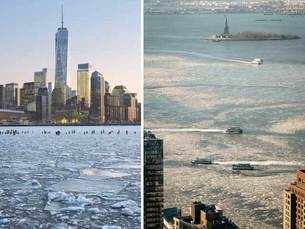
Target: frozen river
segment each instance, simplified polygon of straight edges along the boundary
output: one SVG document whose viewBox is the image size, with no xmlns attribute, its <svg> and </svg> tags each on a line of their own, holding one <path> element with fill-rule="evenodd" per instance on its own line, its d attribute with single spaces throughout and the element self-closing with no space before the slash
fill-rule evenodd
<svg viewBox="0 0 305 229">
<path fill-rule="evenodd" d="M 134 126 L 100 126 L 98 127 L 18 127 L 14 128 L 6 127 L 0 128 L 0 154 L 1 158 L 0 167 L 0 228 L 116 228 L 138 228 L 140 224 L 140 159 L 140 127 Z M 15 134 L 7 130 L 16 130 Z M 56 131 L 61 131 L 57 136 Z"/>
</svg>

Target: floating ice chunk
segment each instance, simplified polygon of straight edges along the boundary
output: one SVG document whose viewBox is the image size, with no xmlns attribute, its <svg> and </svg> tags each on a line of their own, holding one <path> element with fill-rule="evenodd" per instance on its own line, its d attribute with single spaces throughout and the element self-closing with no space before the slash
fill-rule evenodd
<svg viewBox="0 0 305 229">
<path fill-rule="evenodd" d="M 117 193 L 121 191 L 127 186 L 128 182 L 124 181 L 116 180 L 100 180 L 97 182 L 96 180 L 80 179 L 69 179 L 58 183 L 51 188 L 54 190 L 59 190 L 57 191 L 64 190 L 69 192 L 90 193 L 97 193 L 103 196 L 110 196 Z"/>
<path fill-rule="evenodd" d="M 70 212 L 85 211 L 85 206 L 91 205 L 94 203 L 94 199 L 89 199 L 87 198 L 83 195 L 76 196 L 71 193 L 59 192 L 49 192 L 48 195 L 48 201 L 46 206 L 45 209 L 46 210 L 50 211 L 51 214 L 56 214 L 60 212 Z"/>
<path fill-rule="evenodd" d="M 125 215 L 131 216 L 132 215 L 140 214 L 140 209 L 135 201 L 131 200 L 125 200 L 127 201 L 122 201 L 112 205 L 111 207 L 115 209 L 122 209 L 122 213 Z"/>
<path fill-rule="evenodd" d="M 7 218 L 4 218 L 0 219 L 0 225 L 4 225 L 9 223 L 10 221 L 11 220 Z"/>
<path fill-rule="evenodd" d="M 101 170 L 103 169 L 89 168 L 87 168 L 83 170 L 82 169 L 81 173 L 83 176 L 88 177 L 88 175 L 91 179 L 93 178 L 98 179 L 113 178 L 117 178 L 129 176 L 131 174 L 120 172 L 112 169 L 104 170 L 106 169 Z"/>
<path fill-rule="evenodd" d="M 71 206 L 67 207 L 61 208 L 58 210 L 61 212 L 73 212 L 84 211 L 84 207 L 80 206 Z"/>
<path fill-rule="evenodd" d="M 121 227 L 120 226 L 110 225 L 105 225 L 101 228 L 104 229 L 121 229 Z"/>
<path fill-rule="evenodd" d="M 72 194 L 67 193 L 63 192 L 49 192 L 48 195 L 48 200 L 50 201 L 57 202 L 61 202 L 70 205 L 78 205 L 83 207 L 92 203 L 92 201 L 84 196 L 82 195 L 77 196 L 77 197 Z"/>
<path fill-rule="evenodd" d="M 38 181 L 34 179 L 35 180 L 33 180 L 27 183 L 33 187 L 38 188 L 42 187 L 42 185 L 38 182 L 40 181 Z"/>
<path fill-rule="evenodd" d="M 104 213 L 105 211 L 106 210 L 103 211 L 98 208 L 90 208 L 86 210 L 89 212 L 95 214 Z"/>
<path fill-rule="evenodd" d="M 72 227 L 64 223 L 59 223 L 61 224 L 55 224 L 53 228 L 54 229 L 72 229 L 73 228 L 74 229 L 75 227 Z"/>
</svg>

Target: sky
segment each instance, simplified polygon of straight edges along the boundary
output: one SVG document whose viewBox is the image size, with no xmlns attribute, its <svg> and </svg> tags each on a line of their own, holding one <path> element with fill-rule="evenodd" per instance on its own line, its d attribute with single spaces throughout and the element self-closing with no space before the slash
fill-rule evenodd
<svg viewBox="0 0 305 229">
<path fill-rule="evenodd" d="M 0 72 L 0 84 L 16 82 L 21 86 L 25 82 L 33 81 L 34 72 L 46 67 L 48 71 L 48 81 L 54 82 L 55 66 L 55 34 L 61 22 L 61 5 L 64 1 L 64 25 L 69 31 L 68 66 L 68 84 L 75 90 L 77 83 L 77 64 L 89 62 L 94 69 L 101 72 L 112 88 L 116 85 L 122 84 L 126 86 L 130 92 L 136 92 L 142 98 L 141 89 L 142 80 L 141 69 L 141 0 L 135 0 L 23 0 L 0 0 L 0 61 L 1 65 Z"/>
</svg>

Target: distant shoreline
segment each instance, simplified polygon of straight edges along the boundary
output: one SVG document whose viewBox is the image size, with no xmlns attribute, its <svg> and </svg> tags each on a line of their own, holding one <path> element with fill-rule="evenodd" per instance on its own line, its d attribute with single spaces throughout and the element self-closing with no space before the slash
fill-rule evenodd
<svg viewBox="0 0 305 229">
<path fill-rule="evenodd" d="M 47 126 L 53 127 L 51 126 L 58 127 L 68 127 L 72 126 L 76 127 L 81 126 L 141 126 L 141 124 L 68 124 L 64 125 L 60 124 L 32 124 L 28 125 L 16 124 L 8 124 L 6 125 L 0 125 L 0 129 L 2 127 L 34 127 Z"/>
</svg>

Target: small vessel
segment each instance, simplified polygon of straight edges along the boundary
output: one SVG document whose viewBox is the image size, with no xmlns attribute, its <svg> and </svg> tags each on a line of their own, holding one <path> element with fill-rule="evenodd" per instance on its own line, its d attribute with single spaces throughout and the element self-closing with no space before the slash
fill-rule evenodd
<svg viewBox="0 0 305 229">
<path fill-rule="evenodd" d="M 226 132 L 226 133 L 231 134 L 242 134 L 243 132 L 243 130 L 239 127 L 231 127 L 227 129 Z"/>
<path fill-rule="evenodd" d="M 254 166 L 253 166 L 249 163 L 240 163 L 236 164 L 233 164 L 232 166 L 232 170 L 236 171 L 237 170 L 254 170 Z"/>
<path fill-rule="evenodd" d="M 204 158 L 196 158 L 196 159 L 191 161 L 192 166 L 193 165 L 208 164 L 213 164 L 213 162 L 211 158 L 208 159 Z"/>
<path fill-rule="evenodd" d="M 262 65 L 263 63 L 263 59 L 259 58 L 256 58 L 252 60 L 251 63 L 253 64 Z"/>
</svg>

